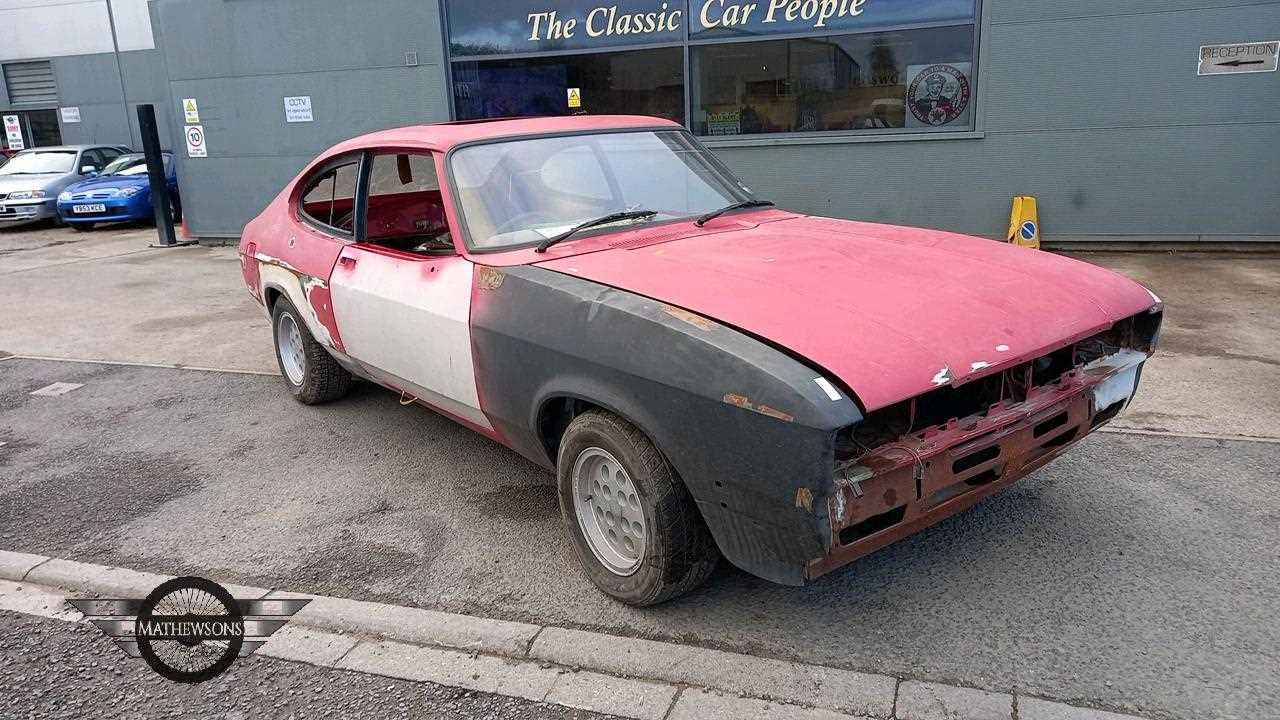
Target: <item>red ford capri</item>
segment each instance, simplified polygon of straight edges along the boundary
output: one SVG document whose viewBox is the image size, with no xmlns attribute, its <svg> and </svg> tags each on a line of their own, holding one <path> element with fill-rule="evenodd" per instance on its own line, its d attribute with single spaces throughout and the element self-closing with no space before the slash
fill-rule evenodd
<svg viewBox="0 0 1280 720">
<path fill-rule="evenodd" d="M 1056 255 L 943 232 L 807 216 L 762 201 L 679 125 L 648 117 L 578 116 L 417 126 L 370 134 L 339 144 L 312 161 L 244 231 L 240 249 L 244 280 L 271 318 L 279 364 L 288 388 L 301 403 L 320 403 L 342 398 L 354 376 L 381 384 L 515 450 L 556 473 L 565 528 L 592 583 L 622 602 L 646 606 L 683 594 L 706 580 L 720 557 L 771 582 L 801 585 L 975 504 L 1045 464 L 1125 408 L 1157 340 L 1163 306 L 1149 290 L 1114 273 Z"/>
</svg>

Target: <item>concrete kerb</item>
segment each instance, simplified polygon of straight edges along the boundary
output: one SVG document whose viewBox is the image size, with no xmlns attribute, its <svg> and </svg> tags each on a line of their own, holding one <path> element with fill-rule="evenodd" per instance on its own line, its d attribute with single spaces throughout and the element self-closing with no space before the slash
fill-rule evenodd
<svg viewBox="0 0 1280 720">
<path fill-rule="evenodd" d="M 224 585 L 237 598 L 303 597 L 313 600 L 263 647 L 260 654 L 285 660 L 499 694 L 636 719 L 769 717 L 820 720 L 835 718 L 895 718 L 899 720 L 1010 720 L 1013 716 L 1014 695 L 767 658 L 684 645 L 406 607 L 236 585 Z M 117 597 L 144 597 L 169 576 L 0 550 L 0 582 L 0 608 L 74 621 L 79 615 L 54 606 L 55 588 L 73 593 Z M 1019 696 L 1018 720 L 1139 720 L 1130 716 Z"/>
</svg>

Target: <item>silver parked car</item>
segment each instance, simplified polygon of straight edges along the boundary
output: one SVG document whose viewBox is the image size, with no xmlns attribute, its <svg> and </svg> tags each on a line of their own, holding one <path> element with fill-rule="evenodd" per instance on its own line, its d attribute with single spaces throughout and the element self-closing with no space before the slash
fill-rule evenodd
<svg viewBox="0 0 1280 720">
<path fill-rule="evenodd" d="M 69 145 L 63 146 L 32 148 L 19 153 L 0 169 L 0 224 L 11 225 L 57 218 L 56 200 L 66 186 L 96 175 L 110 162 L 121 154 L 130 152 L 128 147 L 116 145 Z"/>
</svg>

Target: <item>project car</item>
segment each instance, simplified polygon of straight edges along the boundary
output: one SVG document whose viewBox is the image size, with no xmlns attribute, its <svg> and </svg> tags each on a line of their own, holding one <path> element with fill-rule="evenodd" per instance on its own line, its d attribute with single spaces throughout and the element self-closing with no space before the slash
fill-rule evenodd
<svg viewBox="0 0 1280 720">
<path fill-rule="evenodd" d="M 1156 343 L 1164 306 L 1147 288 L 1108 271 L 1047 253 L 944 232 L 807 216 L 762 201 L 681 127 L 652 117 L 576 116 L 429 125 L 384 131 L 342 142 L 312 162 L 244 230 L 240 250 L 244 280 L 270 316 L 284 382 L 299 401 L 316 404 L 343 396 L 354 376 L 376 381 L 481 433 L 555 472 L 566 530 L 588 576 L 601 590 L 624 602 L 646 606 L 684 593 L 705 580 L 721 555 L 748 572 L 779 583 L 800 585 L 960 511 L 1032 472 L 1123 410 Z"/>
</svg>

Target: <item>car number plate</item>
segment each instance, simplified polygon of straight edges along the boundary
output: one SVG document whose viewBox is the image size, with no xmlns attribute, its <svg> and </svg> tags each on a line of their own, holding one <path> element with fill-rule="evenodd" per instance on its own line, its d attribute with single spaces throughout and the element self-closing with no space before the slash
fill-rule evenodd
<svg viewBox="0 0 1280 720">
<path fill-rule="evenodd" d="M 91 204 L 77 205 L 73 207 L 73 213 L 79 214 L 86 213 L 101 213 L 106 211 L 105 205 L 100 203 L 98 204 Z"/>
</svg>

